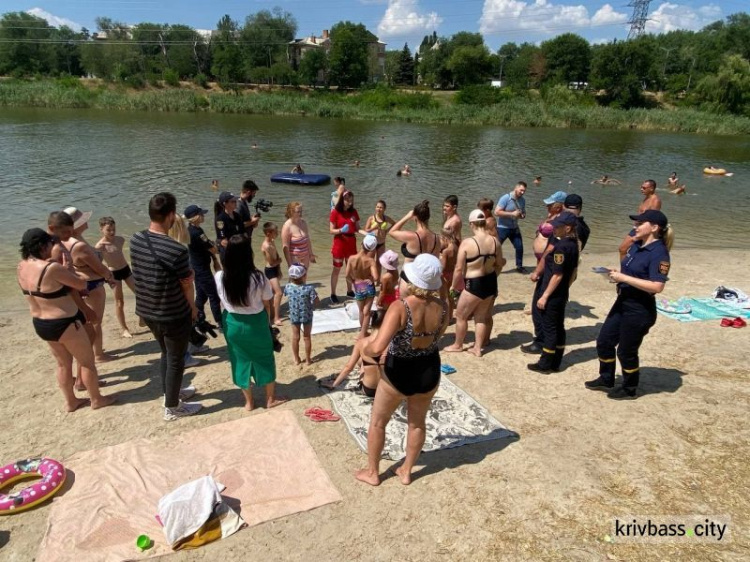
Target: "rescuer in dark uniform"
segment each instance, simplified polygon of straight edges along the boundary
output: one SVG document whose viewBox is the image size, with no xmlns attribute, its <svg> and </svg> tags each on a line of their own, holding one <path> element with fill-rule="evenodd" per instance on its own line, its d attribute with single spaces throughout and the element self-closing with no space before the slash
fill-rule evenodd
<svg viewBox="0 0 750 562">
<path fill-rule="evenodd" d="M 214 320 L 220 327 L 222 317 L 220 300 L 211 268 L 212 260 L 216 271 L 220 269 L 217 256 L 218 252 L 215 246 L 208 238 L 200 225 L 204 222 L 204 216 L 208 211 L 196 205 L 189 205 L 183 213 L 188 222 L 189 243 L 188 248 L 190 265 L 194 272 L 195 295 L 195 304 L 199 312 L 199 316 L 205 317 L 204 307 L 208 299 Z"/>
<path fill-rule="evenodd" d="M 569 288 L 574 280 L 579 260 L 578 243 L 576 237 L 577 216 L 568 212 L 564 212 L 550 222 L 553 228 L 554 246 L 550 251 L 545 252 L 545 261 L 543 274 L 539 288 L 539 295 L 536 301 L 536 307 L 540 314 L 542 333 L 542 352 L 539 361 L 528 365 L 528 369 L 539 373 L 548 374 L 559 370 L 564 352 L 566 339 L 564 323 L 565 309 L 569 296 Z"/>
<path fill-rule="evenodd" d="M 610 281 L 617 284 L 617 298 L 609 313 L 597 339 L 597 351 L 599 358 L 599 378 L 585 383 L 588 389 L 608 391 L 608 397 L 615 399 L 632 399 L 636 397 L 639 380 L 639 349 L 644 337 L 655 323 L 657 314 L 654 295 L 663 291 L 670 268 L 670 250 L 673 239 L 673 232 L 664 213 L 656 210 L 647 210 L 638 215 L 629 215 L 634 222 L 634 242 L 622 260 L 620 271 L 612 270 L 609 274 Z M 621 387 L 614 388 L 616 364 L 618 358 L 622 369 L 623 382 Z"/>
<path fill-rule="evenodd" d="M 236 234 L 244 234 L 245 230 L 240 215 L 236 212 L 237 202 L 237 197 L 229 192 L 222 192 L 219 197 L 218 201 L 214 204 L 215 219 L 216 239 L 222 262 L 223 264 L 225 249 L 228 243 L 229 238 Z"/>
</svg>

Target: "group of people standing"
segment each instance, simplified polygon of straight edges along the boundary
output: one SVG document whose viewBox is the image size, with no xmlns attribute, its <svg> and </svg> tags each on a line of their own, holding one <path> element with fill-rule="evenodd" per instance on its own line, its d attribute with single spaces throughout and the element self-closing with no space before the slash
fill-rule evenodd
<svg viewBox="0 0 750 562">
<path fill-rule="evenodd" d="M 136 292 L 136 315 L 150 329 L 161 350 L 160 371 L 166 421 L 198 413 L 202 404 L 188 401 L 197 389 L 183 386 L 185 360 L 194 323 L 203 319 L 206 302 L 226 340 L 234 383 L 242 390 L 247 410 L 254 407 L 251 384 L 264 388 L 267 408 L 287 401 L 275 392 L 276 369 L 274 354 L 282 346 L 275 337 L 282 320 L 280 307 L 283 296 L 288 297 L 294 361 L 302 364 L 298 346 L 303 338 L 305 362 L 311 364 L 311 329 L 313 309 L 320 301 L 316 290 L 306 282 L 310 266 L 318 262 L 300 201 L 288 203 L 282 228 L 269 221 L 260 226 L 260 215 L 249 207 L 259 187 L 250 179 L 242 185 L 240 196 L 221 192 L 214 207 L 215 243 L 202 228 L 208 210 L 189 204 L 180 215 L 174 195 L 160 192 L 149 201 L 150 226 L 130 238 L 131 270 L 122 252 L 124 240 L 116 236 L 114 219 L 101 219 L 102 240 L 93 247 L 81 237 L 91 215 L 72 208 L 50 214 L 47 231 L 33 228 L 23 235 L 17 280 L 28 300 L 37 334 L 48 343 L 57 361 L 57 378 L 70 412 L 88 402 L 75 396 L 74 390 L 88 390 L 92 408 L 107 406 L 114 398 L 101 395 L 95 362 L 112 359 L 104 353 L 101 328 L 107 283 L 119 291 L 117 313 L 124 334 L 130 335 L 122 309 L 122 282 Z M 361 481 L 379 484 L 378 465 L 387 422 L 400 401 L 406 398 L 409 426 L 406 461 L 397 474 L 406 485 L 424 441 L 424 419 L 440 379 L 439 340 L 454 317 L 456 322 L 455 341 L 443 349 L 447 352 L 469 351 L 479 357 L 490 342 L 499 275 L 505 266 L 502 244 L 509 239 L 515 251 L 515 270 L 526 274 L 519 221 L 526 219 L 525 182 L 520 182 L 496 201 L 482 198 L 468 215 L 469 237 L 465 238 L 456 195 L 444 198 L 441 229 L 430 228 L 430 201 L 421 201 L 398 221 L 386 216 L 386 202 L 379 199 L 372 214 L 362 223 L 344 179 L 336 177 L 329 218 L 331 250 L 330 302 L 338 304 L 337 284 L 344 267 L 348 297 L 358 301 L 361 328 L 347 370 L 326 386 L 335 387 L 358 361 L 372 374 L 363 390 L 374 399 L 368 446 L 369 466 L 356 474 Z M 670 268 L 669 250 L 673 236 L 651 179 L 641 185 L 645 200 L 632 219 L 635 225 L 621 246 L 622 268 L 606 272 L 619 293 L 596 342 L 600 362 L 599 377 L 585 384 L 589 389 L 608 391 L 613 398 L 635 398 L 639 379 L 638 347 L 656 319 L 654 295 L 662 291 Z M 531 305 L 535 339 L 520 350 L 540 356 L 528 369 L 545 374 L 560 371 L 565 345 L 564 312 L 590 230 L 581 215 L 582 197 L 558 191 L 544 200 L 548 213 L 535 232 L 534 251 L 537 263 L 529 278 L 535 283 Z M 262 228 L 264 268 L 257 267 L 251 241 L 256 228 Z M 385 248 L 388 236 L 399 243 L 403 264 L 399 274 L 399 255 Z M 614 390 L 615 358 L 623 365 L 623 385 Z M 474 344 L 465 349 L 464 342 L 472 317 L 476 327 Z M 281 288 L 283 261 L 290 281 Z M 79 376 L 73 377 L 72 359 L 79 363 Z M 275 247 L 280 234 L 282 249 Z"/>
</svg>

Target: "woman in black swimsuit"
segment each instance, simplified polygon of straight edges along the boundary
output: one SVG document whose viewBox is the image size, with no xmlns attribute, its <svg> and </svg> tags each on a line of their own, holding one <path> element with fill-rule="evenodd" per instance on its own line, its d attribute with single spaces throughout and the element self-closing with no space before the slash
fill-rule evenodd
<svg viewBox="0 0 750 562">
<path fill-rule="evenodd" d="M 17 280 L 29 304 L 35 331 L 40 338 L 47 342 L 57 362 L 56 374 L 59 386 L 65 397 L 67 411 L 72 412 L 89 402 L 75 397 L 72 364 L 73 357 L 81 364 L 83 381 L 89 392 L 91 405 L 94 409 L 106 406 L 113 402 L 114 398 L 101 395 L 91 342 L 83 327 L 86 321 L 71 295 L 71 290 L 80 291 L 86 289 L 86 281 L 73 272 L 72 265 L 63 254 L 63 264 L 50 261 L 54 240 L 48 233 L 40 229 L 31 229 L 24 233 L 21 244 L 22 260 L 17 267 Z"/>
<path fill-rule="evenodd" d="M 473 314 L 475 322 L 475 345 L 466 350 L 481 358 L 482 349 L 489 342 L 492 325 L 492 308 L 498 292 L 497 278 L 505 263 L 499 241 L 486 230 L 486 216 L 480 209 L 474 209 L 469 216 L 469 223 L 473 236 L 462 241 L 459 248 L 454 277 L 454 285 L 457 279 L 463 277 L 465 284 L 465 289 L 459 298 L 455 313 L 456 321 L 456 339 L 452 345 L 443 349 L 447 352 L 464 352 L 463 345 L 468 328 L 468 321 Z"/>
<path fill-rule="evenodd" d="M 419 456 L 425 441 L 425 418 L 440 381 L 440 359 L 437 343 L 447 327 L 449 319 L 447 305 L 439 296 L 442 269 L 438 258 L 429 254 L 422 254 L 404 265 L 409 281 L 406 296 L 390 305 L 378 333 L 366 340 L 362 352 L 369 357 L 380 357 L 387 348 L 384 372 L 376 390 L 368 433 L 368 467 L 355 473 L 356 479 L 374 486 L 380 483 L 379 463 L 384 445 L 386 427 L 393 413 L 402 401 L 406 399 L 408 427 L 406 454 L 403 464 L 395 471 L 404 485 L 411 483 L 411 471 Z"/>
<path fill-rule="evenodd" d="M 441 249 L 441 244 L 439 236 L 429 229 L 430 210 L 428 200 L 424 200 L 390 228 L 389 235 L 396 240 L 402 243 L 401 252 L 404 257 L 404 264 L 411 262 L 419 255 L 425 253 L 439 257 Z M 402 270 L 401 276 L 400 291 L 404 292 L 409 281 L 406 273 Z M 413 219 L 417 225 L 415 231 L 402 230 L 406 223 Z"/>
</svg>

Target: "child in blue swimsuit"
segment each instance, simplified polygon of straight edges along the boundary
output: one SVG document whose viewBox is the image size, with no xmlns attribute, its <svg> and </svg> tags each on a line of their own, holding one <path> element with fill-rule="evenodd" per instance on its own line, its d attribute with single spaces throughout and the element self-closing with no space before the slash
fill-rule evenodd
<svg viewBox="0 0 750 562">
<path fill-rule="evenodd" d="M 311 332 L 313 317 L 313 307 L 321 302 L 313 286 L 305 284 L 307 274 L 305 267 L 299 264 L 294 264 L 289 269 L 288 273 L 290 281 L 284 288 L 284 294 L 288 299 L 290 321 L 292 325 L 292 348 L 295 364 L 299 366 L 302 362 L 299 355 L 300 332 L 303 332 L 305 348 L 306 364 L 311 366 Z"/>
</svg>

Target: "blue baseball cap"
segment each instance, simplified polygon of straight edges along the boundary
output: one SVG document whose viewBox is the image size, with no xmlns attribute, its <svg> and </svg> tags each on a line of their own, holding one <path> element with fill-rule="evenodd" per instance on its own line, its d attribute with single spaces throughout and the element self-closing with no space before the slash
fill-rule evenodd
<svg viewBox="0 0 750 562">
<path fill-rule="evenodd" d="M 647 210 L 642 213 L 638 215 L 629 215 L 629 218 L 634 221 L 643 222 L 648 222 L 655 225 L 659 226 L 663 229 L 666 229 L 668 224 L 668 220 L 666 216 L 660 211 L 656 210 Z"/>
<path fill-rule="evenodd" d="M 545 205 L 548 205 L 557 203 L 564 204 L 565 200 L 567 196 L 567 193 L 562 191 L 557 191 L 543 201 Z"/>
</svg>

